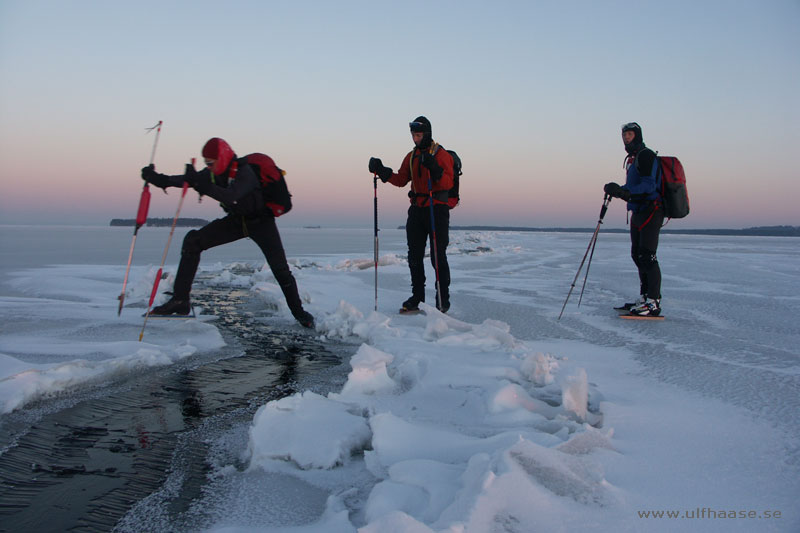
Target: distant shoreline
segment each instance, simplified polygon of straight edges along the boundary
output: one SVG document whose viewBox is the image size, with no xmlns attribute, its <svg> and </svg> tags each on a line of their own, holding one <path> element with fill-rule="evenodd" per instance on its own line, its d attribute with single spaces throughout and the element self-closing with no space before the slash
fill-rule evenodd
<svg viewBox="0 0 800 533">
<path fill-rule="evenodd" d="M 718 236 L 758 236 L 781 237 L 800 237 L 800 226 L 778 225 L 776 226 L 762 226 L 739 229 L 714 228 L 706 229 L 687 229 L 664 227 L 660 233 L 664 234 L 705 235 Z M 450 226 L 450 230 L 476 231 L 503 231 L 526 232 L 562 233 L 592 233 L 595 228 L 553 227 L 497 226 L 487 225 L 455 225 Z M 208 220 L 196 218 L 179 218 L 176 226 L 181 227 L 198 227 L 208 224 Z M 153 227 L 171 227 L 173 218 L 148 218 L 145 225 Z M 135 219 L 112 219 L 109 225 L 116 227 L 124 226 L 129 227 L 135 226 Z M 606 228 L 601 225 L 600 233 L 621 233 L 626 234 L 630 231 L 626 228 Z M 313 225 L 303 226 L 303 229 L 323 229 L 327 226 Z M 406 227 L 402 225 L 396 228 L 403 231 Z M 329 228 L 339 228 L 334 225 Z"/>
<path fill-rule="evenodd" d="M 662 234 L 713 235 L 718 236 L 765 236 L 788 237 L 800 237 L 800 226 L 762 226 L 740 229 L 681 229 L 664 227 L 661 231 Z M 555 227 L 551 228 L 533 227 L 491 226 L 451 226 L 450 230 L 493 231 L 545 232 L 588 233 L 594 232 L 594 228 L 573 228 Z M 629 233 L 629 228 L 616 228 L 606 229 L 601 226 L 600 233 Z M 401 225 L 400 229 L 405 228 Z"/>
<path fill-rule="evenodd" d="M 176 227 L 192 227 L 203 226 L 209 223 L 208 220 L 196 218 L 179 218 L 176 223 Z M 147 226 L 160 227 L 171 227 L 174 219 L 172 218 L 147 218 L 145 225 Z M 127 226 L 132 227 L 136 225 L 136 219 L 112 219 L 109 225 L 114 227 Z"/>
</svg>

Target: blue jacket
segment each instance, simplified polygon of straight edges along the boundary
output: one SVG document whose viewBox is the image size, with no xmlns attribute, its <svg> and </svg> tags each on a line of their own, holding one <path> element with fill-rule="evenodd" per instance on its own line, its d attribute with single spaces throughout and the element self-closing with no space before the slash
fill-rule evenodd
<svg viewBox="0 0 800 533">
<path fill-rule="evenodd" d="M 648 207 L 655 200 L 660 200 L 658 166 L 658 162 L 655 152 L 645 147 L 637 153 L 635 157 L 629 157 L 626 162 L 627 170 L 625 188 L 632 194 L 626 206 L 629 211 L 637 212 Z M 647 165 L 642 163 L 652 158 L 652 165 Z M 649 166 L 649 168 L 640 168 L 644 166 Z"/>
</svg>

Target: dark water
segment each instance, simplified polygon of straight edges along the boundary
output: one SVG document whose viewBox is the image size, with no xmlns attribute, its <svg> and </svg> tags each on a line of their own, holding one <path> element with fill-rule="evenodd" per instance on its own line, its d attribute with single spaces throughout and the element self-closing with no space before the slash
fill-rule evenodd
<svg viewBox="0 0 800 533">
<path fill-rule="evenodd" d="M 157 491 L 163 491 L 169 477 L 167 515 L 160 522 L 174 524 L 174 530 L 180 530 L 181 516 L 202 491 L 209 468 L 207 454 L 210 440 L 205 436 L 250 423 L 257 408 L 267 402 L 306 389 L 323 393 L 341 387 L 347 375 L 340 356 L 349 348 L 320 343 L 312 333 L 298 326 L 281 330 L 268 324 L 269 311 L 252 307 L 245 292 L 209 288 L 192 294 L 196 302 L 219 316 L 217 324 L 229 344 L 221 353 L 131 375 L 123 382 L 113 383 L 43 401 L 3 417 L 0 446 L 0 531 L 73 532 L 111 531 L 134 504 Z M 148 530 L 129 523 L 122 530 Z"/>
</svg>

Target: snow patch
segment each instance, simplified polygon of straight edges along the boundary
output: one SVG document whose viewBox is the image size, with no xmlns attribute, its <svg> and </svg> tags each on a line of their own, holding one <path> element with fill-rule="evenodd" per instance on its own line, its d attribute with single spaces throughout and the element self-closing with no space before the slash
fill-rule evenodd
<svg viewBox="0 0 800 533">
<path fill-rule="evenodd" d="M 361 415 L 352 413 L 353 407 L 308 391 L 267 403 L 259 409 L 254 417 L 247 453 L 251 469 L 267 464 L 273 459 L 282 459 L 291 461 L 302 469 L 329 469 L 345 463 L 352 454 L 363 449 L 369 441 L 371 434 L 366 421 Z M 324 439 L 317 438 L 319 434 L 325 435 Z"/>
</svg>

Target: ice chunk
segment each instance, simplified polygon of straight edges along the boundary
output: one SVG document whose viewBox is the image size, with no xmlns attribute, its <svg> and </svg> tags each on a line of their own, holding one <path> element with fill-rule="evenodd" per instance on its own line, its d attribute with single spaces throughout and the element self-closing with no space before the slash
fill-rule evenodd
<svg viewBox="0 0 800 533">
<path fill-rule="evenodd" d="M 348 411 L 348 405 L 328 399 L 311 391 L 273 401 L 261 407 L 255 415 L 248 446 L 251 469 L 273 459 L 291 460 L 303 469 L 317 468 L 328 469 L 344 463 L 354 451 L 363 449 L 369 441 L 371 434 L 365 419 Z"/>
<path fill-rule="evenodd" d="M 588 405 L 588 381 L 585 369 L 579 368 L 576 373 L 567 378 L 562 386 L 562 402 L 564 409 L 573 412 L 582 420 L 587 419 Z"/>
<path fill-rule="evenodd" d="M 387 367 L 394 359 L 392 355 L 372 347 L 366 344 L 362 344 L 350 362 L 352 369 L 344 386 L 341 394 L 344 398 L 350 395 L 384 393 L 391 392 L 396 388 L 396 384 L 388 374 Z"/>
</svg>

